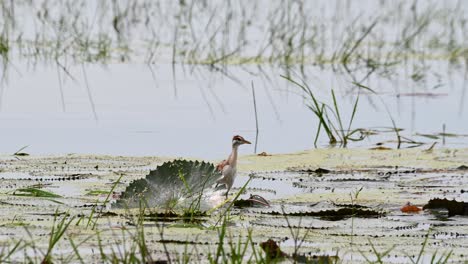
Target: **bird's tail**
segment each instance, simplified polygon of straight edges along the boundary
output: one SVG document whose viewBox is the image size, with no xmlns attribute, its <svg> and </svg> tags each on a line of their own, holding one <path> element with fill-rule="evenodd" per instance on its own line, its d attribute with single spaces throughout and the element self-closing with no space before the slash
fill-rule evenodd
<svg viewBox="0 0 468 264">
<path fill-rule="evenodd" d="M 222 177 L 217 180 L 216 181 L 217 184 L 225 184 L 226 182 L 225 181 L 225 177 L 224 176 Z"/>
<path fill-rule="evenodd" d="M 225 177 L 224 176 L 222 177 L 217 180 L 216 181 L 215 190 L 217 191 L 223 189 L 225 189 L 227 185 Z"/>
</svg>

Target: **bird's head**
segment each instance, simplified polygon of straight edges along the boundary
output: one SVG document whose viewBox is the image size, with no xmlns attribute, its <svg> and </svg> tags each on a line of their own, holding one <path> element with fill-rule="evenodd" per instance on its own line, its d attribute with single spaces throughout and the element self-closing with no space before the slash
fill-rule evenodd
<svg viewBox="0 0 468 264">
<path fill-rule="evenodd" d="M 232 141 L 233 147 L 242 145 L 243 144 L 250 144 L 252 143 L 248 141 L 243 138 L 242 136 L 237 135 L 233 137 Z"/>
</svg>

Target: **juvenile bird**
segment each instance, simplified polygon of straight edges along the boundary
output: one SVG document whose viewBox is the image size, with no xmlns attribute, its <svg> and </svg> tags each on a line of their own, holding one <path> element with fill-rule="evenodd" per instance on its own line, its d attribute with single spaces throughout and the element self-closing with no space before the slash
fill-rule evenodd
<svg viewBox="0 0 468 264">
<path fill-rule="evenodd" d="M 241 136 L 237 135 L 232 138 L 232 151 L 228 158 L 217 165 L 217 169 L 222 172 L 223 177 L 217 180 L 217 185 L 224 184 L 227 190 L 226 195 L 226 199 L 229 192 L 234 182 L 236 175 L 236 171 L 238 152 L 238 146 L 245 144 L 250 144 L 252 143 L 246 140 Z"/>
</svg>

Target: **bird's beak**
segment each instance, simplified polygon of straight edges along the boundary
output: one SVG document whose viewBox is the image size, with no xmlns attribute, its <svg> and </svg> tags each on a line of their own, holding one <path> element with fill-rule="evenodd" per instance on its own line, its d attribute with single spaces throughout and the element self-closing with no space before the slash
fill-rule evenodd
<svg viewBox="0 0 468 264">
<path fill-rule="evenodd" d="M 243 143 L 246 144 L 250 144 L 252 143 L 246 140 L 243 140 Z"/>
</svg>

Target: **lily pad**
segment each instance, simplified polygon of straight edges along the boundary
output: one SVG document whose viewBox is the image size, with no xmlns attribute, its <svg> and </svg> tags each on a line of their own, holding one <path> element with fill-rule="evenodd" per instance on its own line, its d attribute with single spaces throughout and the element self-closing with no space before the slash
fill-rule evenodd
<svg viewBox="0 0 468 264">
<path fill-rule="evenodd" d="M 372 218 L 376 218 L 381 217 L 385 215 L 385 213 L 369 209 L 353 208 L 341 208 L 337 210 L 330 210 L 312 211 L 296 212 L 286 213 L 287 216 L 297 216 L 304 217 L 308 216 L 319 217 L 324 220 L 336 221 L 346 219 L 351 217 Z M 285 215 L 281 212 L 271 211 L 273 212 L 262 212 L 263 214 L 280 215 Z"/>
<path fill-rule="evenodd" d="M 179 160 L 175 160 L 170 162 L 166 162 L 159 166 L 148 174 L 146 178 L 135 180 L 130 184 L 122 194 L 120 198 L 113 206 L 117 208 L 135 208 L 141 206 L 142 201 L 148 207 L 166 206 L 170 203 L 176 203 L 183 198 L 190 200 L 199 199 L 204 190 L 214 184 L 216 180 L 220 178 L 221 174 L 212 163 L 196 161 Z"/>
<path fill-rule="evenodd" d="M 241 208 L 246 207 L 266 207 L 270 206 L 269 202 L 264 198 L 258 195 L 250 195 L 249 199 L 239 199 L 234 201 L 234 206 Z"/>
<path fill-rule="evenodd" d="M 431 199 L 428 204 L 427 204 L 422 208 L 425 209 L 447 209 L 448 211 L 448 215 L 449 217 L 453 216 L 458 215 L 468 216 L 468 203 L 464 202 L 460 202 L 453 200 L 444 199 L 440 199 L 436 198 L 437 199 Z"/>
</svg>

